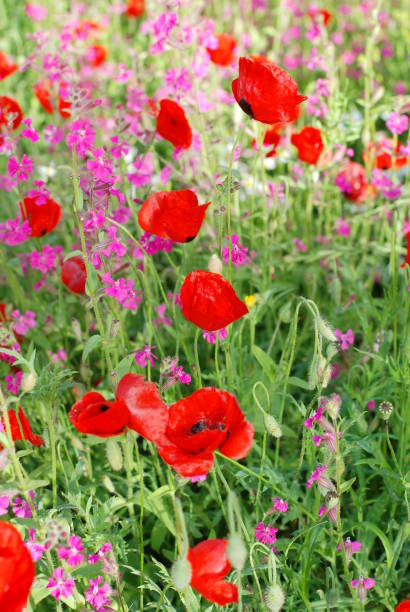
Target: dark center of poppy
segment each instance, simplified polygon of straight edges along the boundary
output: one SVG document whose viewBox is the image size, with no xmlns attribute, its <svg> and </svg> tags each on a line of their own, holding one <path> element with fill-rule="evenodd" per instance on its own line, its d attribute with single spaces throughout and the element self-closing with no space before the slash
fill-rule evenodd
<svg viewBox="0 0 410 612">
<path fill-rule="evenodd" d="M 109 406 L 105 404 L 102 404 L 100 408 L 100 412 L 103 413 L 109 410 Z"/>
<path fill-rule="evenodd" d="M 195 236 L 189 236 L 191 237 L 187 237 L 185 241 L 186 243 L 190 242 L 194 240 Z"/>
<path fill-rule="evenodd" d="M 239 102 L 239 105 L 243 111 L 247 114 L 252 118 L 254 118 L 254 115 L 251 106 L 247 101 L 245 98 L 241 98 Z"/>
<path fill-rule="evenodd" d="M 213 430 L 217 430 L 224 431 L 225 429 L 225 424 L 223 423 L 218 422 L 212 425 L 210 423 L 203 419 L 201 419 L 196 423 L 192 426 L 189 433 L 193 435 L 200 433 L 205 430 L 211 431 Z"/>
<path fill-rule="evenodd" d="M 46 229 L 42 229 L 41 232 L 41 236 L 43 236 L 47 233 Z"/>
</svg>

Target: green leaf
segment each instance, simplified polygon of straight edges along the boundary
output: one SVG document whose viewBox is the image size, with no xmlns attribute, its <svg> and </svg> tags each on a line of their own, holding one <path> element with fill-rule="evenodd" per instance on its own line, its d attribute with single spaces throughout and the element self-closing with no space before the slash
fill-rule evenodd
<svg viewBox="0 0 410 612">
<path fill-rule="evenodd" d="M 82 357 L 82 361 L 85 361 L 90 353 L 91 352 L 100 345 L 101 341 L 101 337 L 99 334 L 95 334 L 88 339 L 84 348 Z"/>
<path fill-rule="evenodd" d="M 273 382 L 275 377 L 275 371 L 276 367 L 274 362 L 269 355 L 265 352 L 259 347 L 254 344 L 252 348 L 252 353 L 254 357 L 255 357 L 262 368 L 264 372 L 271 382 Z"/>
<path fill-rule="evenodd" d="M 357 477 L 353 477 L 353 478 L 347 481 L 342 483 L 340 487 L 340 493 L 343 493 L 349 490 L 355 481 Z"/>
<path fill-rule="evenodd" d="M 384 532 L 380 529 L 374 524 L 366 521 L 364 522 L 355 524 L 354 527 L 367 529 L 371 531 L 379 538 L 383 545 L 386 554 L 386 558 L 387 568 L 390 570 L 392 563 L 393 556 L 392 549 L 391 545 L 387 537 Z"/>
<path fill-rule="evenodd" d="M 309 384 L 308 382 L 304 381 L 304 380 L 294 376 L 290 377 L 289 377 L 288 381 L 290 385 L 296 386 L 305 390 L 311 390 L 312 388 Z"/>
</svg>

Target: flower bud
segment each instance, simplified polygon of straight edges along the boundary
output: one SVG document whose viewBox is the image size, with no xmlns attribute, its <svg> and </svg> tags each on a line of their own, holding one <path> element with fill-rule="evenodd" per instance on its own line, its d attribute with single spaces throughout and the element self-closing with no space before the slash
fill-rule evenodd
<svg viewBox="0 0 410 612">
<path fill-rule="evenodd" d="M 320 316 L 319 315 L 316 319 L 319 333 L 325 338 L 331 342 L 335 342 L 338 340 L 337 339 L 330 325 Z"/>
<path fill-rule="evenodd" d="M 268 433 L 274 437 L 279 438 L 282 436 L 282 431 L 280 426 L 276 419 L 272 416 L 266 413 L 264 415 L 264 424 L 266 429 Z"/>
<path fill-rule="evenodd" d="M 108 461 L 111 467 L 115 471 L 120 471 L 123 466 L 123 458 L 121 448 L 117 441 L 113 440 L 114 439 L 109 439 L 106 444 L 106 452 Z"/>
<path fill-rule="evenodd" d="M 248 552 L 245 544 L 242 538 L 239 534 L 234 534 L 229 537 L 226 551 L 227 557 L 231 564 L 234 569 L 238 570 L 242 570 L 245 564 L 247 557 Z"/>
<path fill-rule="evenodd" d="M 186 589 L 190 583 L 192 575 L 192 569 L 190 563 L 185 557 L 184 559 L 178 559 L 173 565 L 171 569 L 171 578 L 175 587 L 178 591 L 182 591 Z"/>
<path fill-rule="evenodd" d="M 218 274 L 222 274 L 222 262 L 216 254 L 212 254 L 210 258 L 208 264 L 208 270 L 211 272 Z"/>
<path fill-rule="evenodd" d="M 287 323 L 291 322 L 292 314 L 291 307 L 291 303 L 289 300 L 279 311 L 279 318 L 282 322 Z"/>
<path fill-rule="evenodd" d="M 37 381 L 37 377 L 33 373 L 29 372 L 30 373 L 24 373 L 22 379 L 21 384 L 21 388 L 24 393 L 28 393 L 32 391 L 33 390 L 35 386 Z"/>
<path fill-rule="evenodd" d="M 393 412 L 394 408 L 392 403 L 388 401 L 384 401 L 380 403 L 379 408 L 379 414 L 382 419 L 386 421 L 388 421 L 391 416 Z"/>
<path fill-rule="evenodd" d="M 111 480 L 108 475 L 104 474 L 102 477 L 102 482 L 105 487 L 110 493 L 114 494 L 115 492 L 115 488 Z"/>
<path fill-rule="evenodd" d="M 278 584 L 269 586 L 265 591 L 264 596 L 265 604 L 269 612 L 279 612 L 282 608 L 284 604 L 285 600 L 285 596 L 283 590 Z"/>
<path fill-rule="evenodd" d="M 74 317 L 72 319 L 72 325 L 71 323 L 73 333 L 77 341 L 80 342 L 82 338 L 81 326 L 78 320 Z"/>
</svg>

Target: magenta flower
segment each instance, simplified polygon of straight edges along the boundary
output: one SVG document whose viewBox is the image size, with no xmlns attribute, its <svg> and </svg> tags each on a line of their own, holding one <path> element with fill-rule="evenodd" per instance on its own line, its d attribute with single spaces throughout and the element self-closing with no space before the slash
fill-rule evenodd
<svg viewBox="0 0 410 612">
<path fill-rule="evenodd" d="M 23 154 L 20 164 L 15 157 L 10 157 L 8 161 L 8 172 L 10 177 L 14 177 L 18 182 L 26 181 L 33 172 L 33 167 L 32 160 Z"/>
<path fill-rule="evenodd" d="M 222 246 L 222 255 L 224 263 L 228 265 L 230 257 L 232 262 L 235 267 L 243 266 L 249 263 L 250 259 L 247 253 L 249 248 L 240 245 L 239 240 L 239 236 L 232 234 L 231 237 L 231 248 L 228 246 Z M 226 239 L 229 243 L 229 236 L 226 236 Z"/>
<path fill-rule="evenodd" d="M 155 364 L 155 359 L 158 359 L 153 352 L 156 347 L 151 345 L 151 347 L 147 344 L 145 344 L 144 348 L 140 350 L 135 353 L 135 359 L 137 363 L 140 367 L 147 367 L 147 360 L 153 367 Z"/>
<path fill-rule="evenodd" d="M 352 330 L 350 329 L 349 328 L 345 334 L 341 331 L 342 330 L 336 329 L 334 333 L 339 342 L 341 350 L 347 350 L 351 344 L 352 346 L 354 342 L 354 334 Z"/>
<path fill-rule="evenodd" d="M 376 401 L 374 400 L 369 400 L 369 403 L 368 401 L 367 406 L 370 412 L 373 412 L 376 406 Z"/>
<path fill-rule="evenodd" d="M 157 327 L 161 325 L 168 326 L 172 326 L 172 321 L 173 320 L 166 316 L 165 317 L 165 313 L 167 308 L 166 304 L 161 304 L 153 308 L 159 316 L 153 319 L 153 324 Z"/>
<path fill-rule="evenodd" d="M 16 309 L 11 312 L 11 317 L 13 320 L 13 331 L 18 334 L 22 335 L 26 335 L 28 333 L 29 329 L 33 329 L 35 326 L 35 312 L 28 310 L 24 314 L 20 314 L 19 310 Z"/>
<path fill-rule="evenodd" d="M 357 541 L 352 541 L 348 537 L 345 542 L 344 540 L 344 545 L 347 563 L 349 565 L 351 561 L 353 554 L 354 553 L 359 552 L 361 549 L 361 543 Z M 341 550 L 341 549 L 340 541 L 337 547 L 337 550 Z"/>
<path fill-rule="evenodd" d="M 109 600 L 109 597 L 112 592 L 110 585 L 106 582 L 102 583 L 103 579 L 102 576 L 98 576 L 95 580 L 89 579 L 89 589 L 85 593 L 85 598 L 88 603 L 98 612 L 104 610 L 106 605 L 108 606 L 112 604 L 112 600 Z"/>
<path fill-rule="evenodd" d="M 0 496 L 0 516 L 8 513 L 8 511 L 11 501 L 10 497 L 7 495 L 2 495 L 4 496 Z M 2 425 L 1 422 L 0 425 Z"/>
<path fill-rule="evenodd" d="M 72 595 L 75 585 L 73 578 L 68 578 L 64 572 L 63 568 L 61 567 L 54 570 L 53 575 L 49 580 L 46 587 L 50 590 L 50 593 L 54 598 L 59 600 L 61 597 L 66 598 Z"/>
<path fill-rule="evenodd" d="M 273 511 L 277 511 L 280 513 L 286 513 L 288 509 L 288 502 L 283 500 L 279 498 L 272 498 L 273 503 L 272 510 Z"/>
<path fill-rule="evenodd" d="M 327 478 L 325 474 L 327 473 L 328 467 L 326 466 L 318 466 L 312 474 L 306 483 L 306 487 L 309 488 L 313 485 L 314 482 L 317 482 L 318 486 L 325 491 L 329 491 L 334 490 L 334 486 L 332 482 Z"/>
<path fill-rule="evenodd" d="M 34 562 L 36 562 L 42 558 L 44 551 L 46 547 L 35 542 L 34 537 L 35 533 L 35 529 L 29 529 L 29 542 L 25 542 L 25 545 L 29 552 Z"/>
<path fill-rule="evenodd" d="M 21 384 L 23 374 L 21 371 L 17 372 L 16 371 L 15 377 L 12 373 L 6 376 L 5 377 L 4 379 L 6 383 L 6 388 L 10 393 L 14 395 L 18 395 Z"/>
<path fill-rule="evenodd" d="M 394 134 L 399 135 L 404 132 L 408 129 L 409 121 L 407 115 L 401 115 L 397 112 L 391 112 L 386 122 L 387 128 Z"/>
<path fill-rule="evenodd" d="M 106 542 L 103 546 L 99 548 L 95 554 L 89 556 L 88 561 L 88 563 L 92 564 L 96 564 L 96 563 L 104 558 L 107 552 L 112 551 L 112 545 L 108 542 Z"/>
<path fill-rule="evenodd" d="M 357 588 L 359 597 L 363 603 L 366 599 L 367 591 L 374 587 L 375 583 L 375 580 L 371 578 L 367 578 L 359 577 L 359 580 L 351 580 L 351 584 L 353 588 Z"/>
<path fill-rule="evenodd" d="M 112 297 L 123 306 L 123 308 L 136 311 L 140 302 L 142 301 L 142 292 L 135 290 L 133 279 L 120 278 L 115 281 L 108 272 L 102 275 L 102 280 L 105 285 L 105 292 L 108 296 Z"/>
<path fill-rule="evenodd" d="M 220 342 L 227 338 L 228 333 L 227 332 L 226 328 L 224 327 L 219 330 L 211 332 L 207 331 L 208 330 L 203 330 L 203 337 L 208 343 L 212 344 L 216 344 L 217 335 L 218 335 L 218 339 Z"/>
<path fill-rule="evenodd" d="M 351 232 L 351 228 L 349 223 L 346 219 L 342 218 L 338 218 L 337 220 L 336 218 L 335 232 L 344 237 L 348 237 L 349 236 Z"/>
<path fill-rule="evenodd" d="M 20 218 L 10 219 L 0 224 L 0 241 L 4 244 L 11 246 L 15 246 L 24 242 L 31 236 L 32 231 L 30 226 L 29 221 L 24 221 L 22 224 Z"/>
<path fill-rule="evenodd" d="M 75 567 L 81 564 L 84 560 L 83 548 L 81 538 L 78 536 L 70 536 L 68 543 L 69 543 L 69 548 L 60 547 L 58 550 L 58 555 L 60 559 L 65 559 L 68 566 Z"/>
<path fill-rule="evenodd" d="M 32 518 L 32 513 L 30 505 L 27 501 L 17 496 L 12 503 L 12 509 L 14 514 L 19 518 Z M 29 495 L 32 501 L 34 500 L 34 491 L 30 490 Z M 33 502 L 34 509 L 37 505 Z"/>
<path fill-rule="evenodd" d="M 198 475 L 200 476 L 191 477 L 190 480 L 192 484 L 205 481 L 207 477 L 207 475 Z"/>
<path fill-rule="evenodd" d="M 278 532 L 278 528 L 274 528 L 269 524 L 265 527 L 264 522 L 259 522 L 255 529 L 255 535 L 257 540 L 264 544 L 273 545 L 276 540 L 276 533 Z"/>
</svg>

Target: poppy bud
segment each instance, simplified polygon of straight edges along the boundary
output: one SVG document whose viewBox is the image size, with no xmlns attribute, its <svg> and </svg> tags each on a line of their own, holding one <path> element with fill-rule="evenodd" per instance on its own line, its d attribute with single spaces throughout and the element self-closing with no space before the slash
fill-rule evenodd
<svg viewBox="0 0 410 612">
<path fill-rule="evenodd" d="M 31 372 L 29 373 L 24 373 L 22 379 L 21 384 L 21 388 L 23 392 L 27 393 L 31 392 L 34 388 L 36 384 L 37 380 L 36 376 L 32 373 Z"/>
<path fill-rule="evenodd" d="M 102 478 L 102 482 L 105 487 L 110 493 L 114 494 L 115 492 L 115 488 L 109 476 L 104 474 Z"/>
<path fill-rule="evenodd" d="M 289 323 L 290 322 L 292 317 L 291 308 L 291 303 L 290 301 L 285 304 L 281 308 L 279 312 L 279 317 L 281 321 L 285 323 Z"/>
<path fill-rule="evenodd" d="M 270 612 L 279 612 L 283 606 L 285 600 L 285 596 L 283 590 L 278 584 L 269 586 L 265 591 L 264 596 L 265 604 Z"/>
<path fill-rule="evenodd" d="M 123 466 L 123 458 L 121 448 L 119 444 L 114 440 L 108 440 L 106 447 L 106 452 L 108 461 L 111 467 L 115 471 L 120 471 Z"/>
<path fill-rule="evenodd" d="M 208 264 L 208 270 L 216 274 L 222 274 L 222 263 L 219 257 L 215 254 L 213 254 L 210 258 Z"/>
<path fill-rule="evenodd" d="M 276 419 L 271 415 L 270 415 L 266 413 L 264 415 L 264 424 L 266 429 L 269 434 L 276 438 L 278 438 L 282 437 L 282 431 L 280 426 Z"/>
<path fill-rule="evenodd" d="M 331 342 L 335 342 L 338 340 L 337 339 L 331 327 L 330 326 L 322 317 L 318 316 L 316 319 L 318 330 L 319 332 L 323 337 Z"/>
<path fill-rule="evenodd" d="M 237 533 L 230 536 L 228 542 L 226 551 L 227 557 L 233 568 L 241 571 L 245 564 L 248 552 L 247 553 L 247 548 L 241 536 Z"/>
<path fill-rule="evenodd" d="M 386 421 L 388 421 L 391 416 L 393 412 L 394 408 L 392 403 L 388 401 L 383 401 L 379 406 L 379 414 L 382 419 Z"/>
<path fill-rule="evenodd" d="M 171 578 L 175 587 L 178 591 L 182 591 L 189 586 L 191 580 L 192 574 L 192 570 L 191 565 L 185 557 L 184 559 L 178 559 L 173 565 L 171 569 Z"/>
<path fill-rule="evenodd" d="M 81 326 L 78 320 L 74 317 L 72 318 L 72 322 L 71 324 L 72 330 L 76 339 L 76 340 L 80 342 L 82 337 Z"/>
</svg>

